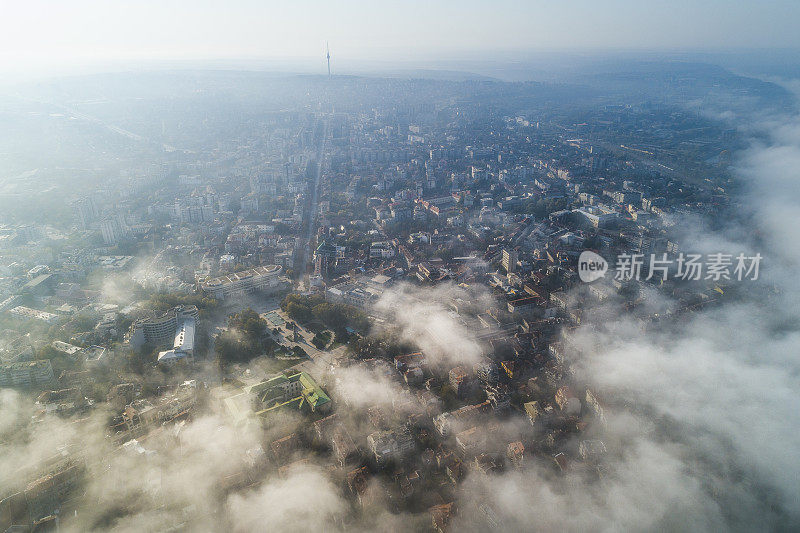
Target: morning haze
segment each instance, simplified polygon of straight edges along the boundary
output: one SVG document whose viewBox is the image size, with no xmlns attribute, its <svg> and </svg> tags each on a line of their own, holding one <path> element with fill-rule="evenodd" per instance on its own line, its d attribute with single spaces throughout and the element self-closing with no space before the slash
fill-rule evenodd
<svg viewBox="0 0 800 533">
<path fill-rule="evenodd" d="M 800 525 L 797 447 L 800 236 L 796 228 L 800 143 L 797 97 L 800 7 L 794 2 L 617 2 L 386 3 L 7 2 L 0 25 L 0 526 L 2 531 L 703 531 L 787 531 Z"/>
</svg>

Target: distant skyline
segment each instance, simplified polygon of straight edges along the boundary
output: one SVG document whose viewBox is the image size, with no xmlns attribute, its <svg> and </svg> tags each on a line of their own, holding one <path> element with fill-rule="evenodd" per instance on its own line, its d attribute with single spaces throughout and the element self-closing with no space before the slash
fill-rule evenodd
<svg viewBox="0 0 800 533">
<path fill-rule="evenodd" d="M 401 2 L 335 1 L 282 2 L 185 0 L 121 2 L 90 0 L 48 1 L 44 0 L 0 0 L 0 69 L 11 70 L 132 61 L 318 58 L 323 67 L 325 41 L 330 42 L 334 71 L 339 57 L 351 60 L 403 60 L 462 59 L 469 54 L 557 49 L 692 49 L 800 47 L 800 3 L 795 0 L 753 1 L 638 1 L 632 0 L 512 1 L 478 2 L 474 0 L 426 2 L 415 0 Z"/>
</svg>

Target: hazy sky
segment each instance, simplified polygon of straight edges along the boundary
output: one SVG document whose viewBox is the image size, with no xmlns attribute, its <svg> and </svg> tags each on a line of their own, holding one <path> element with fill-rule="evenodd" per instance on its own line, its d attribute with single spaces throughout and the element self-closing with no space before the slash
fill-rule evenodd
<svg viewBox="0 0 800 533">
<path fill-rule="evenodd" d="M 320 57 L 327 39 L 336 58 L 379 59 L 400 55 L 409 58 L 445 58 L 471 51 L 596 47 L 621 48 L 800 47 L 800 0 L 627 0 L 431 1 L 285 1 L 129 0 L 0 0 L 0 68 L 131 59 L 170 59 Z"/>
</svg>

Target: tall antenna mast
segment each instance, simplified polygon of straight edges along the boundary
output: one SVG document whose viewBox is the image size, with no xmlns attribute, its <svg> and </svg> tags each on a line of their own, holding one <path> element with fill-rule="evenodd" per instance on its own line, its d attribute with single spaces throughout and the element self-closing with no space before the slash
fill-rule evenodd
<svg viewBox="0 0 800 533">
<path fill-rule="evenodd" d="M 327 63 L 328 75 L 329 79 L 331 77 L 330 60 L 330 54 L 328 42 L 326 40 L 326 53 Z"/>
</svg>

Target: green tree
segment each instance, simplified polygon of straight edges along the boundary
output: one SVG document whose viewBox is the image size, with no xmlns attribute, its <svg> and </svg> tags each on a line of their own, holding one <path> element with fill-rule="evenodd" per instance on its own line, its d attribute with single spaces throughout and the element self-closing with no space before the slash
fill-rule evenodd
<svg viewBox="0 0 800 533">
<path fill-rule="evenodd" d="M 228 363 L 237 362 L 246 362 L 263 353 L 273 342 L 265 337 L 268 330 L 267 323 L 253 310 L 249 308 L 229 317 L 227 330 L 216 337 L 214 349 L 217 355 L 217 361 L 223 366 Z"/>
<path fill-rule="evenodd" d="M 299 322 L 307 322 L 313 318 L 312 310 L 306 305 L 301 304 L 296 302 L 291 302 L 286 306 L 286 311 L 289 317 Z"/>
</svg>

